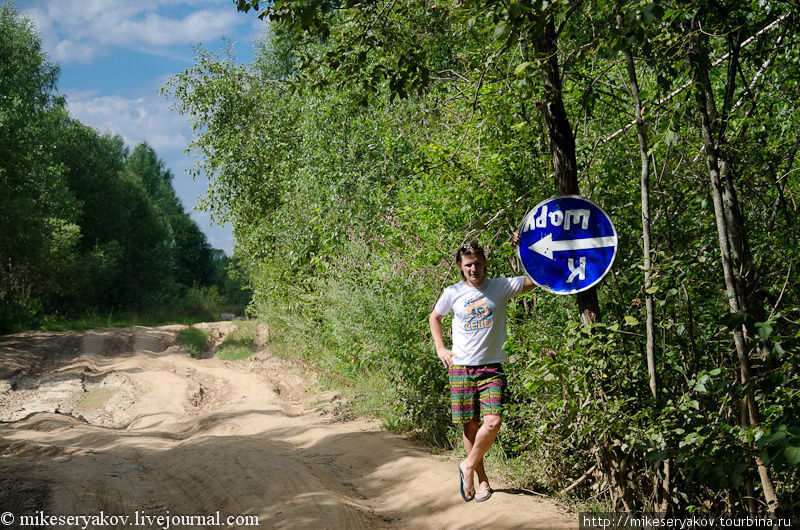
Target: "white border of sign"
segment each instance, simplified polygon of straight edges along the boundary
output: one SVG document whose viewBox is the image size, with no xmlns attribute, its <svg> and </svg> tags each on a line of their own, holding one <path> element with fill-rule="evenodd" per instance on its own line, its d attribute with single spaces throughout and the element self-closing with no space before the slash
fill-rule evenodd
<svg viewBox="0 0 800 530">
<path fill-rule="evenodd" d="M 522 244 L 517 245 L 516 253 L 525 275 L 529 279 L 536 285 L 544 290 L 557 295 L 567 295 L 576 294 L 587 290 L 593 287 L 603 280 L 610 270 L 615 261 L 619 246 L 619 239 L 618 234 L 611 218 L 603 208 L 595 202 L 583 196 L 572 194 L 554 196 L 541 201 L 526 214 L 519 226 L 519 235 L 522 236 L 522 228 L 526 225 L 528 218 L 544 204 L 556 199 L 565 198 L 574 198 L 586 201 L 600 210 L 607 218 L 611 226 L 616 242 L 614 249 L 613 255 L 605 271 L 592 283 L 581 288 L 566 292 L 562 291 L 554 291 L 548 286 L 538 283 L 535 279 L 531 277 L 524 265 L 520 251 Z"/>
</svg>

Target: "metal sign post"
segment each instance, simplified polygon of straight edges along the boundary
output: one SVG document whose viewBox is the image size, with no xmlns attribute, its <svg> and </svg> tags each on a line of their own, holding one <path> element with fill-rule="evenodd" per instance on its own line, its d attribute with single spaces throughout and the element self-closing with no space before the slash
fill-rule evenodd
<svg viewBox="0 0 800 530">
<path fill-rule="evenodd" d="M 537 285 L 555 294 L 574 294 L 594 287 L 609 271 L 615 258 L 618 244 L 617 233 L 609 217 L 600 206 L 589 200 L 575 195 L 562 195 L 545 200 L 532 209 L 525 217 L 519 231 L 521 241 L 517 248 L 518 254 L 528 277 Z"/>
</svg>

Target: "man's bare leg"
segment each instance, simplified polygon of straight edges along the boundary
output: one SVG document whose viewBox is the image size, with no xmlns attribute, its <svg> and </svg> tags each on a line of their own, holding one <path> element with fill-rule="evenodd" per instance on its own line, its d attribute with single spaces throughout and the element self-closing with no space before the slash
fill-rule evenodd
<svg viewBox="0 0 800 530">
<path fill-rule="evenodd" d="M 485 415 L 482 426 L 477 422 L 472 422 L 464 425 L 463 439 L 468 458 L 460 464 L 464 477 L 465 487 L 470 488 L 474 487 L 473 473 L 477 474 L 479 484 L 477 490 L 480 491 L 489 487 L 488 478 L 485 472 L 483 457 L 493 443 L 500 428 L 501 416 L 497 415 Z"/>
</svg>

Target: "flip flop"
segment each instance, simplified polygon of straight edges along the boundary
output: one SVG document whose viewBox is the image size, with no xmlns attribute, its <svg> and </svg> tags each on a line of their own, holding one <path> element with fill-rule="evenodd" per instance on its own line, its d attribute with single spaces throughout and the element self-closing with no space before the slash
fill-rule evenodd
<svg viewBox="0 0 800 530">
<path fill-rule="evenodd" d="M 471 497 L 467 497 L 465 493 L 464 486 L 464 477 L 459 462 L 458 467 L 460 484 L 459 488 L 461 496 L 464 501 L 468 502 L 474 499 L 475 491 L 474 493 L 474 488 L 468 488 L 466 493 L 471 493 L 472 495 Z"/>
<path fill-rule="evenodd" d="M 475 494 L 474 498 L 475 502 L 483 502 L 487 500 L 492 496 L 493 492 L 492 488 L 491 487 L 487 487 L 477 491 Z M 483 492 L 487 492 L 485 496 L 478 497 L 478 493 L 482 493 Z"/>
</svg>

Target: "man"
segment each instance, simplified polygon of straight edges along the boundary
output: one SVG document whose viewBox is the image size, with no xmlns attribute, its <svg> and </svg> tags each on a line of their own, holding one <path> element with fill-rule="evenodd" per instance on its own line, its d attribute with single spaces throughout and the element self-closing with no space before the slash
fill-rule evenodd
<svg viewBox="0 0 800 530">
<path fill-rule="evenodd" d="M 463 281 L 445 288 L 428 319 L 438 357 L 448 369 L 451 389 L 451 409 L 453 422 L 463 424 L 463 441 L 468 457 L 459 464 L 460 494 L 465 501 L 483 502 L 493 494 L 484 468 L 483 457 L 493 443 L 501 426 L 501 415 L 506 379 L 501 363 L 507 360 L 503 347 L 506 337 L 506 307 L 508 300 L 532 288 L 534 284 L 526 277 L 488 279 L 484 278 L 486 262 L 484 251 L 476 242 L 460 247 L 456 259 Z M 443 341 L 442 318 L 453 310 L 452 333 L 452 350 L 446 348 Z M 478 490 L 474 486 L 474 475 L 478 478 Z"/>
</svg>

